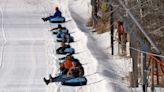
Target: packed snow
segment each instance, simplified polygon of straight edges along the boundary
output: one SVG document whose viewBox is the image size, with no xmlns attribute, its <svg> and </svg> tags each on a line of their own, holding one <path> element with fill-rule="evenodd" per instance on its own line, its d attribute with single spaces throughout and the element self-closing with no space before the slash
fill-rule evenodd
<svg viewBox="0 0 164 92">
<path fill-rule="evenodd" d="M 125 76 L 127 76 L 129 71 L 131 70 L 131 59 L 127 57 L 128 58 L 118 57 L 118 45 L 115 41 L 115 55 L 113 56 L 109 53 L 111 52 L 110 43 L 110 32 L 105 33 L 100 35 L 101 34 L 92 33 L 86 26 L 87 20 L 89 19 L 91 11 L 90 0 L 26 0 L 0 0 L 0 8 L 1 12 L 0 19 L 0 47 L 1 45 L 0 54 L 0 92 L 64 92 L 130 92 L 133 90 L 138 91 L 136 90 L 142 91 L 139 89 L 132 89 L 128 87 L 128 82 Z M 75 42 L 70 44 L 75 49 L 77 54 L 74 55 L 75 58 L 78 58 L 83 65 L 86 77 L 88 81 L 87 85 L 78 87 L 63 86 L 59 83 L 52 83 L 47 86 L 43 81 L 43 77 L 48 78 L 48 75 L 56 76 L 59 71 L 59 62 L 61 61 L 57 59 L 64 56 L 55 54 L 55 50 L 59 47 L 60 44 L 56 42 L 56 38 L 49 30 L 52 28 L 57 27 L 57 24 L 53 24 L 46 22 L 42 22 L 41 18 L 53 14 L 56 6 L 60 8 L 67 22 L 61 24 L 64 26 L 70 31 L 71 35 L 75 38 Z M 158 92 L 164 92 L 161 88 Z"/>
<path fill-rule="evenodd" d="M 101 92 L 126 92 L 128 91 L 127 82 L 122 80 L 123 75 L 127 75 L 125 74 L 127 73 L 125 69 L 122 70 L 122 67 L 119 66 L 120 62 L 124 62 L 128 60 L 121 59 L 118 57 L 113 57 L 105 52 L 104 50 L 108 48 L 103 49 L 102 48 L 105 44 L 105 43 L 110 45 L 110 38 L 109 33 L 105 34 L 105 35 L 109 36 L 104 39 L 105 41 L 109 40 L 100 46 L 99 42 L 92 35 L 87 29 L 86 24 L 88 17 L 89 19 L 90 13 L 90 9 L 89 11 L 90 5 L 90 1 L 88 0 L 84 1 L 80 0 L 71 0 L 65 1 L 61 0 L 57 1 L 56 0 L 54 1 L 55 5 L 59 5 L 66 19 L 72 19 L 72 20 L 63 24 L 62 25 L 67 27 L 72 34 L 71 35 L 75 37 L 75 42 L 70 45 L 74 48 L 75 48 L 78 54 L 73 55 L 81 61 L 85 70 L 85 74 L 88 80 L 88 85 L 80 87 L 72 87 L 62 86 L 59 84 L 53 83 L 49 85 L 51 91 L 57 90 L 57 92 L 66 92 L 64 91 L 70 92 L 74 91 L 83 92 L 99 92 L 101 89 Z M 57 62 L 60 62 L 56 59 L 60 57 L 59 55 L 55 55 L 52 57 L 54 57 L 53 61 L 54 65 L 53 66 L 59 67 Z M 52 27 L 56 27 L 58 25 L 54 24 L 53 23 Z M 55 43 L 55 46 L 58 46 L 58 43 Z M 54 70 L 52 70 L 56 72 L 58 71 Z M 108 53 L 111 50 L 107 49 L 109 50 Z M 51 74 L 55 74 L 54 72 Z M 53 68 L 56 69 L 58 68 Z"/>
</svg>

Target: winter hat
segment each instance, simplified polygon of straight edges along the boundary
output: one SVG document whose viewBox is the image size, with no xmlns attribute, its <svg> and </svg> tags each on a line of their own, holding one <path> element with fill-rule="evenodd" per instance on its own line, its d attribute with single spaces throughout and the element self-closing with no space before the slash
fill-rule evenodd
<svg viewBox="0 0 164 92">
<path fill-rule="evenodd" d="M 59 10 L 58 6 L 57 8 L 56 6 L 55 10 Z"/>
</svg>

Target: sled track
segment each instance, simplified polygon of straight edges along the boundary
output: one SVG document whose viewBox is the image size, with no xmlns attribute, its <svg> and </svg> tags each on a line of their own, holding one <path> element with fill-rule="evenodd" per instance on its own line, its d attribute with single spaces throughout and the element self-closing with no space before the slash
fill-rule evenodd
<svg viewBox="0 0 164 92">
<path fill-rule="evenodd" d="M 2 66 L 4 53 L 4 49 L 7 42 L 7 40 L 4 28 L 4 15 L 2 7 L 0 8 L 1 16 L 1 20 L 2 18 L 1 23 L 1 28 L 4 41 L 2 45 L 1 50 L 0 63 L 0 69 Z"/>
</svg>

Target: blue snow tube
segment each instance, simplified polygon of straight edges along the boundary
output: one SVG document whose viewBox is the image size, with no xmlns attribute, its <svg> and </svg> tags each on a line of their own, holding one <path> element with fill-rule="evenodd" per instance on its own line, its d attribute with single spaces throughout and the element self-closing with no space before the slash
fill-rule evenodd
<svg viewBox="0 0 164 92">
<path fill-rule="evenodd" d="M 48 20 L 52 23 L 61 23 L 65 22 L 65 18 L 63 17 L 53 17 Z"/>
<path fill-rule="evenodd" d="M 75 49 L 73 48 L 67 48 L 63 51 L 66 53 L 75 54 Z"/>
<path fill-rule="evenodd" d="M 59 30 L 57 29 L 56 29 L 52 31 L 54 33 L 52 34 L 57 34 Z"/>
<path fill-rule="evenodd" d="M 58 38 L 64 38 L 65 33 L 63 31 L 59 32 L 58 30 L 57 37 Z"/>
<path fill-rule="evenodd" d="M 53 30 L 53 34 L 60 34 L 59 30 L 57 28 Z M 65 28 L 64 28 L 60 31 L 63 33 L 65 33 L 69 31 Z"/>
<path fill-rule="evenodd" d="M 73 86 L 80 86 L 87 85 L 87 81 L 86 77 L 83 76 L 83 77 L 72 78 L 72 79 L 64 81 L 65 82 L 61 82 L 62 85 Z"/>
<path fill-rule="evenodd" d="M 74 42 L 74 40 L 73 36 L 70 36 L 68 39 L 57 37 L 57 42 L 67 42 L 68 40 L 69 43 Z"/>
</svg>

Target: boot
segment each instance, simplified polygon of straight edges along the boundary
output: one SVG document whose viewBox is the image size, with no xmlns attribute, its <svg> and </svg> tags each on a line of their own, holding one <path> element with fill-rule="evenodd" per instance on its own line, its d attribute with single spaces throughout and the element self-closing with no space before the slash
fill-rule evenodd
<svg viewBox="0 0 164 92">
<path fill-rule="evenodd" d="M 47 78 L 43 78 L 43 79 L 46 84 L 47 85 L 48 85 L 50 81 L 48 80 L 45 79 Z"/>
<path fill-rule="evenodd" d="M 46 18 L 42 18 L 42 19 L 44 22 L 48 20 Z"/>
</svg>

